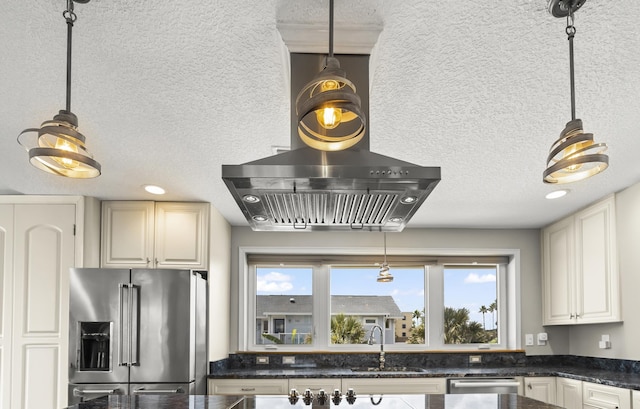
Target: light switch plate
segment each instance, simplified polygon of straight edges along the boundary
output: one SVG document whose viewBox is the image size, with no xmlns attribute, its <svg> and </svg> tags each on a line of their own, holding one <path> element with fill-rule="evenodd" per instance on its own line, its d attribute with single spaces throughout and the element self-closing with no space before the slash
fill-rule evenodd
<svg viewBox="0 0 640 409">
<path fill-rule="evenodd" d="M 533 346 L 534 344 L 534 339 L 533 334 L 525 334 L 525 345 L 528 346 Z"/>
</svg>

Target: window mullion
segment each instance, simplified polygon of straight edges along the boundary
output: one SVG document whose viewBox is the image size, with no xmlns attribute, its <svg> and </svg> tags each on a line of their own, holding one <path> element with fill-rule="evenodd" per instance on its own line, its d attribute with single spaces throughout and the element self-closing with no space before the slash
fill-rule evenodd
<svg viewBox="0 0 640 409">
<path fill-rule="evenodd" d="M 313 302 L 313 326 L 314 330 L 313 337 L 313 345 L 317 348 L 327 348 L 330 343 L 329 335 L 330 333 L 330 322 L 331 318 L 330 313 L 331 309 L 330 300 L 330 268 L 327 264 L 313 266 L 313 291 L 314 295 Z"/>
</svg>

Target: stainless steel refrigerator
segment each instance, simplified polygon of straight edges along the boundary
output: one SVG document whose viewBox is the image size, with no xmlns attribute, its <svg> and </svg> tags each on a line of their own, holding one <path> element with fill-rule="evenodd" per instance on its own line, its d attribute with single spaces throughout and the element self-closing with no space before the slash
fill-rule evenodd
<svg viewBox="0 0 640 409">
<path fill-rule="evenodd" d="M 143 269 L 70 269 L 69 403 L 73 404 L 105 394 L 168 394 L 172 393 L 205 394 L 207 366 L 206 342 L 207 326 L 207 299 L 206 272 L 186 270 Z"/>
</svg>

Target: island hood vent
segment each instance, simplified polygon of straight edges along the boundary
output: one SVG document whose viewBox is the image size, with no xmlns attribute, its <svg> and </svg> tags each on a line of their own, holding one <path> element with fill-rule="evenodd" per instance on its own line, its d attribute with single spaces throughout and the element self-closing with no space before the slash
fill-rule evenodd
<svg viewBox="0 0 640 409">
<path fill-rule="evenodd" d="M 353 147 L 342 151 L 326 152 L 307 147 L 297 136 L 297 116 L 295 112 L 295 101 L 299 90 L 323 68 L 325 55 L 291 53 L 292 134 L 291 150 L 286 152 L 240 165 L 222 165 L 222 178 L 254 231 L 381 231 L 394 232 L 402 231 L 411 218 L 440 181 L 440 167 L 425 167 L 392 158 L 369 151 L 368 100 L 369 83 L 368 74 L 369 55 L 337 55 L 338 60 L 350 79 L 356 86 L 362 101 L 362 108 L 367 118 L 367 132 L 361 141 Z"/>
</svg>

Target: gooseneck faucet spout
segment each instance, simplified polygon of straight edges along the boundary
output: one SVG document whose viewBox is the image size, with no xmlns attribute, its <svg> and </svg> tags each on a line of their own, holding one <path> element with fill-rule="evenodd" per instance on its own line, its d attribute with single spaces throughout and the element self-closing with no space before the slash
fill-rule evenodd
<svg viewBox="0 0 640 409">
<path fill-rule="evenodd" d="M 374 345 L 374 332 L 377 328 L 380 332 L 380 342 L 379 363 L 379 369 L 383 371 L 385 364 L 385 354 L 383 344 L 384 346 L 384 334 L 383 330 L 381 326 L 376 324 L 371 328 L 368 340 L 368 345 Z"/>
</svg>

